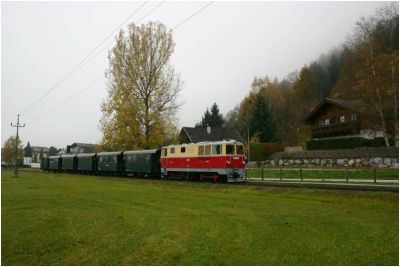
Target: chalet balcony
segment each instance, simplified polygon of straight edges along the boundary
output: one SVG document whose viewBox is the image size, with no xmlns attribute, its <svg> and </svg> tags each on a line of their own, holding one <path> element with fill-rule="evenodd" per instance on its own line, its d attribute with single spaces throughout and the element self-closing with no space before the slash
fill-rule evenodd
<svg viewBox="0 0 400 267">
<path fill-rule="evenodd" d="M 324 126 L 320 126 L 312 129 L 312 137 L 315 138 L 331 137 L 347 135 L 358 134 L 360 130 L 360 122 L 356 121 L 351 121 L 353 122 L 340 123 L 332 124 Z"/>
</svg>

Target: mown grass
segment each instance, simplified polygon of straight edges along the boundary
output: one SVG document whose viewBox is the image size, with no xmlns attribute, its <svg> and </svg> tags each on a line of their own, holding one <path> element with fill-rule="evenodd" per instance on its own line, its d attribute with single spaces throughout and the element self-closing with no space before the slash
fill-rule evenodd
<svg viewBox="0 0 400 267">
<path fill-rule="evenodd" d="M 302 174 L 304 179 L 341 179 L 346 180 L 346 176 L 349 179 L 374 179 L 374 169 L 349 169 L 346 174 L 346 169 L 325 169 L 321 170 L 317 169 L 306 169 L 302 168 Z M 280 178 L 281 176 L 280 169 L 264 168 L 262 173 L 262 168 L 249 168 L 247 171 L 248 177 L 253 178 L 261 178 L 263 174 L 264 178 Z M 376 180 L 399 180 L 399 169 L 376 169 Z M 294 168 L 292 169 L 282 169 L 282 179 L 301 179 L 300 168 Z"/>
<path fill-rule="evenodd" d="M 60 174 L 20 172 L 20 178 L 12 178 L 11 172 L 2 172 L 2 265 L 398 265 L 399 250 L 398 237 L 398 194 L 385 192 L 366 192 L 271 188 L 205 183 L 193 183 L 169 181 L 141 180 Z"/>
</svg>

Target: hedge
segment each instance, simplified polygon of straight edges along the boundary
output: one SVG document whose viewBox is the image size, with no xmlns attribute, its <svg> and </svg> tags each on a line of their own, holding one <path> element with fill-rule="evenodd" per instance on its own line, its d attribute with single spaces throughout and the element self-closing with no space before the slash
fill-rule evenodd
<svg viewBox="0 0 400 267">
<path fill-rule="evenodd" d="M 332 139 L 316 140 L 312 140 L 307 142 L 307 150 L 315 150 L 336 149 L 350 149 L 358 147 L 374 147 L 385 146 L 384 138 L 367 139 L 359 137 L 355 137 L 351 138 L 344 138 Z"/>
<path fill-rule="evenodd" d="M 272 154 L 283 150 L 282 146 L 280 144 L 272 143 L 250 143 L 250 160 L 253 161 L 263 161 L 267 159 Z"/>
</svg>

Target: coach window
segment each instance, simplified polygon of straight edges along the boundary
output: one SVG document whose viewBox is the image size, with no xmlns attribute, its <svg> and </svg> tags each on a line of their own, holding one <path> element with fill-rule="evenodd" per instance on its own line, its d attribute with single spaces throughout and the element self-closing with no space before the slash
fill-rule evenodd
<svg viewBox="0 0 400 267">
<path fill-rule="evenodd" d="M 211 147 L 212 146 L 209 145 L 205 146 L 205 148 L 204 153 L 205 151 L 204 155 L 211 155 Z"/>
<path fill-rule="evenodd" d="M 185 153 L 186 149 L 185 147 L 181 147 L 181 151 L 179 152 L 184 153 Z"/>
<path fill-rule="evenodd" d="M 235 154 L 235 150 L 234 145 L 226 145 L 226 154 Z"/>
<path fill-rule="evenodd" d="M 170 153 L 173 154 L 175 153 L 175 148 L 173 147 L 171 148 L 170 149 Z"/>
<path fill-rule="evenodd" d="M 241 145 L 237 145 L 236 148 L 236 154 L 241 155 L 243 154 L 243 146 Z"/>
<path fill-rule="evenodd" d="M 221 154 L 221 145 L 213 145 L 212 148 L 212 153 L 213 155 L 217 155 Z"/>
</svg>

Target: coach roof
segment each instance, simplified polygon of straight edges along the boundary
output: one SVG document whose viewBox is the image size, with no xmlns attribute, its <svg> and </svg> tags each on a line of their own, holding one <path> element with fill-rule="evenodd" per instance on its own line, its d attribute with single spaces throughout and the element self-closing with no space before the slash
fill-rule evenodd
<svg viewBox="0 0 400 267">
<path fill-rule="evenodd" d="M 71 158 L 76 157 L 76 154 L 64 154 L 66 155 L 61 155 L 62 158 Z"/>
<path fill-rule="evenodd" d="M 110 156 L 115 155 L 119 155 L 124 151 L 120 151 L 116 152 L 105 152 L 97 153 L 97 156 Z"/>
<path fill-rule="evenodd" d="M 92 157 L 96 155 L 96 153 L 81 153 L 83 154 L 78 154 L 77 157 Z"/>
<path fill-rule="evenodd" d="M 124 151 L 124 154 L 152 154 L 157 152 L 157 150 L 155 149 L 151 150 L 147 150 L 131 151 Z"/>
</svg>

